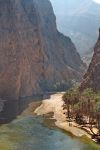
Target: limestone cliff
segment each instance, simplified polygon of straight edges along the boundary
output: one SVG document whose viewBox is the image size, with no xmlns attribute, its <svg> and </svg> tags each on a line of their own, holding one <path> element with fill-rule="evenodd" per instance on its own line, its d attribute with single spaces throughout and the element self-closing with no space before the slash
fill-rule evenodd
<svg viewBox="0 0 100 150">
<path fill-rule="evenodd" d="M 56 18 L 54 15 L 52 7 L 48 0 L 0 0 L 0 97 L 6 99 L 17 99 L 24 96 L 30 96 L 34 94 L 46 91 L 51 91 L 55 89 L 61 89 L 63 83 L 66 88 L 70 86 L 69 83 L 72 79 L 79 80 L 82 76 L 82 69 L 84 65 L 80 58 L 79 54 L 78 54 L 74 45 L 69 37 L 66 37 L 57 31 L 56 22 Z"/>
<path fill-rule="evenodd" d="M 85 74 L 82 84 L 81 82 L 80 90 L 84 90 L 86 88 L 92 88 L 95 92 L 96 90 L 96 92 L 100 90 L 100 28 L 99 31 L 99 37 L 97 42 L 94 48 L 94 54 L 91 62 L 86 74 Z"/>
</svg>

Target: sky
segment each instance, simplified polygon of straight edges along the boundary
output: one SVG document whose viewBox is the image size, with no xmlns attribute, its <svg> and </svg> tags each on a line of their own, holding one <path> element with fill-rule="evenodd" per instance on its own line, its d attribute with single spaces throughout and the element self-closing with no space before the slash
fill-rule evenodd
<svg viewBox="0 0 100 150">
<path fill-rule="evenodd" d="M 73 15 L 77 14 L 76 15 L 80 13 L 84 13 L 84 11 L 87 11 L 91 6 L 92 4 L 92 8 L 94 3 L 96 5 L 95 9 L 96 7 L 96 10 L 94 9 L 91 10 L 95 10 L 91 12 L 97 15 L 96 13 L 98 13 L 98 9 L 100 9 L 100 0 L 50 0 L 52 4 L 55 14 L 58 20 L 59 18 L 57 17 L 63 17 L 61 16 L 65 17 L 64 16 L 66 17 L 66 13 L 68 15 Z"/>
<path fill-rule="evenodd" d="M 100 0 L 92 0 L 95 2 L 100 4 Z"/>
<path fill-rule="evenodd" d="M 57 3 L 61 2 L 59 3 L 62 4 L 62 5 L 66 3 L 66 1 L 69 1 L 67 0 L 49 0 L 54 3 L 55 3 L 59 2 Z M 99 4 L 100 4 L 100 0 L 90 0 Z"/>
</svg>

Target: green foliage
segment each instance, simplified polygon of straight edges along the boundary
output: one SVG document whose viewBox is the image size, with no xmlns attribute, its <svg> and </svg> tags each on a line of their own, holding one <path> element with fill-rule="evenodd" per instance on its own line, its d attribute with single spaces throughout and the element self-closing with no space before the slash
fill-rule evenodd
<svg viewBox="0 0 100 150">
<path fill-rule="evenodd" d="M 84 96 L 88 98 L 92 98 L 94 94 L 93 90 L 90 88 L 88 88 L 84 90 L 82 94 Z"/>
<path fill-rule="evenodd" d="M 94 95 L 95 101 L 96 103 L 100 102 L 100 92 L 99 92 L 95 94 Z"/>
<path fill-rule="evenodd" d="M 64 101 L 66 106 L 65 108 L 67 109 L 67 113 L 68 117 L 74 118 L 74 119 L 78 121 L 76 122 L 81 122 L 82 124 L 86 122 L 90 124 L 91 128 L 93 126 L 91 125 L 95 122 L 99 132 L 100 132 L 100 92 L 96 93 L 94 93 L 92 89 L 88 88 L 86 89 L 81 93 L 80 94 L 78 89 L 71 89 L 64 94 L 63 97 L 63 101 Z M 85 117 L 85 118 L 89 118 L 86 120 L 82 119 Z M 80 116 L 81 116 L 80 118 L 79 116 Z M 82 116 L 84 117 L 82 118 L 82 117 Z"/>
<path fill-rule="evenodd" d="M 99 112 L 100 112 L 100 102 L 99 100 L 96 104 L 96 111 Z"/>
<path fill-rule="evenodd" d="M 64 101 L 67 101 L 69 98 L 69 100 L 73 100 L 78 99 L 79 93 L 77 89 L 71 89 L 69 90 L 64 94 L 62 98 L 63 98 Z"/>
</svg>

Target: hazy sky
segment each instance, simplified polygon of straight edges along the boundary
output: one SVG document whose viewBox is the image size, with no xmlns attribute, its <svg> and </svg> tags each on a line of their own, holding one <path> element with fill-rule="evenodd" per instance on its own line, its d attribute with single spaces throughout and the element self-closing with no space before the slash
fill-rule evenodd
<svg viewBox="0 0 100 150">
<path fill-rule="evenodd" d="M 89 13 L 96 14 L 96 15 L 98 14 L 99 16 L 98 11 L 99 13 L 98 9 L 100 9 L 100 4 L 100 0 L 50 0 L 52 4 L 55 14 L 58 20 L 60 18 L 58 17 L 63 17 L 65 16 L 66 18 L 66 14 L 69 15 L 77 15 L 81 13 L 81 14 L 91 9 L 93 11 Z M 95 5 L 96 5 L 96 7 L 92 6 Z M 99 2 L 99 3 L 95 3 L 98 2 Z"/>
<path fill-rule="evenodd" d="M 100 0 L 92 0 L 95 2 L 100 4 Z"/>
</svg>

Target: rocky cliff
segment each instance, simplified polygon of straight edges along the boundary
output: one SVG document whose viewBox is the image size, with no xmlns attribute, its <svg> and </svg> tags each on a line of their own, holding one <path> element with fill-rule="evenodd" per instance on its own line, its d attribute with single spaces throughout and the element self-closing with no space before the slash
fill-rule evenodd
<svg viewBox="0 0 100 150">
<path fill-rule="evenodd" d="M 51 89 L 58 83 L 59 85 L 63 82 L 67 83 L 71 79 L 77 79 L 81 77 L 81 69 L 83 65 L 79 55 L 76 50 L 74 45 L 69 38 L 64 36 L 57 31 L 56 24 L 56 19 L 54 15 L 53 10 L 49 1 L 45 0 L 41 1 L 42 0 L 0 0 L 0 96 L 5 98 L 9 98 L 11 99 L 20 97 L 25 96 L 29 96 L 33 94 L 33 93 L 37 93 L 41 91 L 45 91 Z"/>
<path fill-rule="evenodd" d="M 86 74 L 85 74 L 82 84 L 81 82 L 80 90 L 84 90 L 86 88 L 92 88 L 95 92 L 96 90 L 96 92 L 100 90 L 100 28 L 99 31 L 99 37 L 97 42 L 94 48 L 94 54 L 91 62 Z"/>
<path fill-rule="evenodd" d="M 81 79 L 82 75 L 82 68 L 84 68 L 84 65 L 80 58 L 79 54 L 77 52 L 75 47 L 70 38 L 65 36 L 58 32 L 56 25 L 56 18 L 54 15 L 53 10 L 51 4 L 48 0 L 0 0 L 0 97 L 8 102 L 9 99 L 13 101 L 19 99 L 19 97 L 24 97 L 29 96 L 43 92 L 47 91 L 62 90 L 67 89 L 70 85 L 72 80 L 77 80 Z"/>
</svg>

